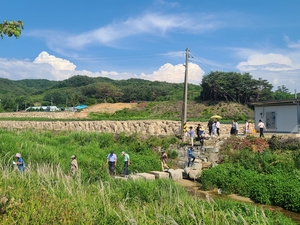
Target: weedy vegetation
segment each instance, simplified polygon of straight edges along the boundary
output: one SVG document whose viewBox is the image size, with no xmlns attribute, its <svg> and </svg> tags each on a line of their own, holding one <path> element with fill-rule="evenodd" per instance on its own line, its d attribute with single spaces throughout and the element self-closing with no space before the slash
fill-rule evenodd
<svg viewBox="0 0 300 225">
<path fill-rule="evenodd" d="M 258 208 L 247 204 L 221 200 L 215 201 L 208 196 L 206 201 L 188 195 L 184 188 L 178 185 L 171 180 L 160 179 L 155 181 L 131 180 L 126 181 L 109 177 L 107 172 L 106 157 L 110 150 L 114 150 L 117 154 L 120 161 L 117 167 L 117 172 L 122 173 L 122 158 L 120 154 L 123 149 L 130 154 L 132 163 L 130 166 L 131 172 L 147 172 L 160 169 L 159 156 L 159 149 L 164 148 L 170 153 L 171 158 L 177 158 L 171 145 L 178 144 L 176 138 L 142 137 L 135 135 L 77 132 L 60 132 L 14 131 L 0 130 L 0 215 L 2 224 L 280 224 L 284 225 L 295 224 L 294 222 L 278 213 Z M 12 164 L 13 156 L 16 152 L 20 152 L 24 158 L 27 166 L 25 173 L 19 173 Z M 69 175 L 70 158 L 72 154 L 76 154 L 79 164 L 79 172 L 75 178 Z"/>
<path fill-rule="evenodd" d="M 200 179 L 203 189 L 208 190 L 215 188 L 221 188 L 224 194 L 228 194 L 233 193 L 250 198 L 257 203 L 280 206 L 285 209 L 296 212 L 300 212 L 300 173 L 299 166 L 300 150 L 296 148 L 289 150 L 290 146 L 294 146 L 298 144 L 295 140 L 283 141 L 274 140 L 275 136 L 268 141 L 260 138 L 249 137 L 242 139 L 233 137 L 226 140 L 220 152 L 224 154 L 224 164 L 219 165 L 209 170 L 204 171 Z"/>
</svg>

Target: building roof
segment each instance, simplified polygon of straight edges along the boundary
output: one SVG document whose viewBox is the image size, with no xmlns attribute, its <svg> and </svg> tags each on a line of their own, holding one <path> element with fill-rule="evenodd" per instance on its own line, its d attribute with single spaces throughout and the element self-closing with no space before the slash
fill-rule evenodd
<svg viewBox="0 0 300 225">
<path fill-rule="evenodd" d="M 300 103 L 300 98 L 295 98 L 293 99 L 274 100 L 260 101 L 255 102 L 251 102 L 247 103 L 250 105 L 257 106 L 270 106 L 287 105 L 296 105 Z"/>
</svg>

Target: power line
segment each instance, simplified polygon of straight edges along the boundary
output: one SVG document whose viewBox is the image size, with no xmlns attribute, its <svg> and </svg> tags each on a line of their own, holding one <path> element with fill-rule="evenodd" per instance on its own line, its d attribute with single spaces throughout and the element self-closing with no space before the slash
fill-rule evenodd
<svg viewBox="0 0 300 225">
<path fill-rule="evenodd" d="M 202 67 L 204 67 L 208 69 L 210 71 L 212 71 L 212 68 L 206 63 L 198 57 L 193 53 L 192 52 L 193 58 L 194 60 L 192 61 L 195 61 L 202 65 Z"/>
</svg>

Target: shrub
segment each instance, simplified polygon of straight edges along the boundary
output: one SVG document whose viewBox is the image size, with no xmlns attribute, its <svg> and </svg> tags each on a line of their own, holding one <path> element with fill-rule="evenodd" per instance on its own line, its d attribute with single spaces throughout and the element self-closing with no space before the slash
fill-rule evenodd
<svg viewBox="0 0 300 225">
<path fill-rule="evenodd" d="M 231 137 L 225 140 L 221 147 L 221 151 L 223 151 L 229 154 L 230 154 L 235 151 L 239 151 L 247 149 L 248 150 L 250 150 L 254 152 L 262 152 L 269 147 L 269 146 L 268 142 L 264 139 L 248 135 L 244 138 L 240 138 L 235 136 L 231 136 Z"/>
<path fill-rule="evenodd" d="M 222 193 L 226 194 L 235 193 L 247 197 L 249 197 L 254 201 L 261 204 L 270 204 L 280 206 L 290 211 L 300 212 L 300 200 L 299 185 L 300 187 L 299 174 L 296 172 L 283 172 L 271 174 L 264 174 L 254 170 L 246 169 L 242 166 L 238 164 L 230 164 L 226 163 L 208 170 L 204 170 L 199 180 L 201 182 L 203 190 L 208 190 L 216 188 L 222 188 Z"/>
<path fill-rule="evenodd" d="M 277 136 L 273 135 L 272 138 L 269 139 L 268 142 L 271 150 L 299 150 L 300 148 L 300 140 L 299 138 L 289 137 L 285 138 L 281 136 Z"/>
</svg>

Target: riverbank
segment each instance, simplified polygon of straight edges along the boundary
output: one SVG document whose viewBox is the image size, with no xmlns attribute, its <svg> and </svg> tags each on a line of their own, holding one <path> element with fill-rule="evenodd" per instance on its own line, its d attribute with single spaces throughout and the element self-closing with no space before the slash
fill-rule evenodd
<svg viewBox="0 0 300 225">
<path fill-rule="evenodd" d="M 280 213 L 287 217 L 291 218 L 292 220 L 298 224 L 300 224 L 300 214 L 298 213 L 289 211 L 277 206 L 265 205 L 258 204 L 254 202 L 250 199 L 245 197 L 234 194 L 226 195 L 222 194 L 218 194 L 218 190 L 204 191 L 200 189 L 201 185 L 199 182 L 185 179 L 181 180 L 175 182 L 184 187 L 186 190 L 190 195 L 200 199 L 207 200 L 208 198 L 224 200 L 229 200 L 242 202 L 250 204 L 255 206 L 260 207 L 266 210 L 272 210 Z"/>
</svg>

